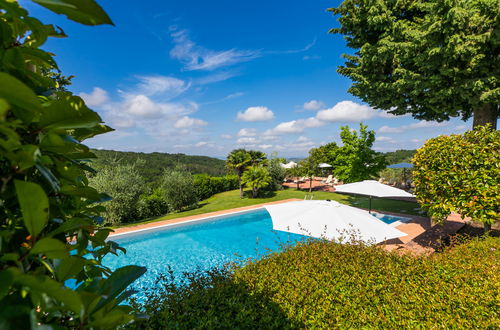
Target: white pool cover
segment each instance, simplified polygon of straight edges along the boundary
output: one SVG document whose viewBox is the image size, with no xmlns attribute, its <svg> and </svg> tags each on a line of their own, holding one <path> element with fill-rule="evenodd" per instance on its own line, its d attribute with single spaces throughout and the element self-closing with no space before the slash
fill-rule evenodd
<svg viewBox="0 0 500 330">
<path fill-rule="evenodd" d="M 283 231 L 319 238 L 324 238 L 344 242 L 352 241 L 352 234 L 357 239 L 369 243 L 379 243 L 389 239 L 401 237 L 408 235 L 374 217 L 367 211 L 332 201 L 306 200 L 270 205 L 266 205 L 265 207 L 271 216 L 273 224 L 273 229 Z"/>
</svg>

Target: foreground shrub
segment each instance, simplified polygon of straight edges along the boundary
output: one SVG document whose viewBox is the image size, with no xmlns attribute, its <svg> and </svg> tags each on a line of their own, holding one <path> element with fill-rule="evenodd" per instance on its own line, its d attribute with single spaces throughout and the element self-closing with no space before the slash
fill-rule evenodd
<svg viewBox="0 0 500 330">
<path fill-rule="evenodd" d="M 120 303 L 133 292 L 125 290 L 129 284 L 146 271 L 144 267 L 128 266 L 112 271 L 100 262 L 105 256 L 120 249 L 116 243 L 107 240 L 110 229 L 96 226 L 104 207 L 98 203 L 108 198 L 89 186 L 87 174 L 94 171 L 87 165 L 89 158 L 96 157 L 82 141 L 113 129 L 103 125 L 100 116 L 86 106 L 83 100 L 65 89 L 69 81 L 60 74 L 52 54 L 41 49 L 48 37 L 66 37 L 59 27 L 45 24 L 33 17 L 15 1 L 0 0 L 0 243 L 0 329 L 113 329 L 134 320 L 133 309 Z M 111 20 L 94 0 L 59 0 L 55 1 L 33 1 L 57 13 L 66 15 L 70 19 L 87 25 L 112 24 Z M 22 1 L 31 7 L 36 5 Z"/>
<path fill-rule="evenodd" d="M 186 208 L 195 206 L 197 204 L 198 200 L 196 193 L 196 189 L 194 185 L 193 176 L 185 170 L 180 168 L 165 170 L 164 174 L 163 174 L 160 187 L 164 194 L 164 198 L 167 203 L 170 210 L 179 211 Z"/>
<path fill-rule="evenodd" d="M 138 171 L 135 165 L 124 165 L 114 161 L 113 165 L 104 167 L 95 175 L 89 180 L 91 186 L 108 194 L 112 199 L 104 204 L 106 207 L 105 218 L 105 224 L 117 225 L 135 220 L 139 217 L 138 210 L 139 199 L 145 190 L 145 181 Z"/>
<path fill-rule="evenodd" d="M 225 271 L 216 271 L 200 276 L 190 276 L 191 283 L 177 288 L 170 279 L 161 290 L 152 290 L 147 295 L 146 303 L 143 307 L 151 316 L 149 321 L 133 326 L 145 328 L 391 328 L 498 328 L 500 324 L 496 307 L 498 292 L 497 285 L 500 280 L 498 262 L 500 243 L 498 237 L 473 240 L 429 257 L 402 256 L 395 253 L 387 253 L 377 247 L 368 247 L 360 245 L 341 245 L 323 241 L 307 242 L 239 268 L 232 273 Z"/>
<path fill-rule="evenodd" d="M 415 166 L 413 173 L 416 189 L 415 194 L 423 209 L 438 223 L 444 221 L 451 212 L 456 212 L 465 217 L 470 217 L 474 220 L 489 225 L 500 219 L 500 131 L 493 130 L 489 127 L 480 127 L 460 135 L 442 136 L 428 140 L 423 147 L 419 149 L 413 159 Z"/>
<path fill-rule="evenodd" d="M 199 200 L 206 199 L 218 193 L 233 190 L 238 189 L 239 185 L 238 177 L 235 175 L 228 175 L 221 177 L 213 177 L 206 174 L 198 174 L 193 176 L 193 181 L 196 188 L 196 194 Z"/>
</svg>

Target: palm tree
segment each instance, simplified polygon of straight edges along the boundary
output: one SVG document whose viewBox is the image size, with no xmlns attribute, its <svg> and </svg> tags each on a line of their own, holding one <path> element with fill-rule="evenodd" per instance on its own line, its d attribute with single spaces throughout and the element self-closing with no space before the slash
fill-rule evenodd
<svg viewBox="0 0 500 330">
<path fill-rule="evenodd" d="M 260 164 L 265 165 L 267 164 L 267 156 L 264 152 L 253 150 L 249 150 L 248 153 L 250 155 L 251 159 L 251 163 L 252 165 L 256 165 Z"/>
<path fill-rule="evenodd" d="M 244 197 L 243 196 L 243 192 L 242 175 L 246 168 L 250 163 L 252 159 L 250 154 L 244 149 L 235 149 L 228 154 L 226 161 L 226 166 L 230 169 L 234 170 L 235 174 L 238 176 L 240 193 L 240 198 Z"/>
<path fill-rule="evenodd" d="M 257 197 L 259 189 L 266 187 L 271 182 L 271 178 L 267 169 L 261 165 L 253 165 L 248 167 L 242 176 L 242 182 L 247 185 L 252 189 L 252 196 L 253 198 Z"/>
</svg>

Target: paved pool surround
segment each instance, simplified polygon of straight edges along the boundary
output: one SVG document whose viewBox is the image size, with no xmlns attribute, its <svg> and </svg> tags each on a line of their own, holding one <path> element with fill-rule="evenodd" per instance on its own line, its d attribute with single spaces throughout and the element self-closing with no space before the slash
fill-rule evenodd
<svg viewBox="0 0 500 330">
<path fill-rule="evenodd" d="M 395 227 L 408 235 L 406 236 L 388 241 L 378 244 L 383 248 L 389 251 L 395 250 L 405 253 L 407 252 L 415 254 L 431 254 L 439 244 L 439 240 L 449 235 L 456 233 L 459 229 L 463 227 L 467 219 L 461 219 L 459 215 L 455 214 L 450 215 L 443 225 L 432 226 L 430 219 L 426 217 L 376 210 L 372 210 L 377 212 L 382 213 L 410 218 L 410 220 Z M 110 238 L 117 238 L 141 233 L 145 233 L 159 229 L 164 229 L 167 227 L 174 227 L 188 223 L 193 223 L 207 219 L 234 214 L 261 208 L 267 205 L 277 204 L 295 201 L 299 201 L 302 199 L 287 199 L 285 200 L 277 201 L 230 209 L 179 218 L 159 221 L 143 224 L 139 224 L 115 229 L 110 235 Z"/>
</svg>

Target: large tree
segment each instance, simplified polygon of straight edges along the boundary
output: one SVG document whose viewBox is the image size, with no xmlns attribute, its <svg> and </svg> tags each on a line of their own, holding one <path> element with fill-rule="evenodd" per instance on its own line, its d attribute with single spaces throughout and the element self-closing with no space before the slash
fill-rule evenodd
<svg viewBox="0 0 500 330">
<path fill-rule="evenodd" d="M 418 119 L 444 121 L 456 116 L 466 120 L 473 116 L 473 127 L 490 123 L 495 129 L 499 112 L 500 90 L 498 86 L 499 68 L 499 32 L 498 28 L 500 5 L 499 0 L 441 0 L 413 1 L 379 0 L 375 1 L 357 0 L 344 0 L 339 7 L 328 9 L 339 17 L 340 27 L 330 30 L 343 35 L 349 47 L 355 50 L 354 54 L 344 55 L 347 61 L 344 66 L 339 67 L 338 72 L 354 80 L 349 92 L 376 108 L 383 109 L 395 115 L 409 114 Z"/>
<path fill-rule="evenodd" d="M 381 170 L 386 167 L 386 162 L 384 156 L 371 149 L 375 140 L 375 134 L 373 130 L 369 131 L 367 126 L 360 123 L 360 127 L 359 132 L 352 130 L 347 126 L 341 127 L 341 138 L 344 145 L 337 149 L 333 171 L 336 177 L 345 182 L 355 182 L 368 179 L 374 176 Z"/>
</svg>

